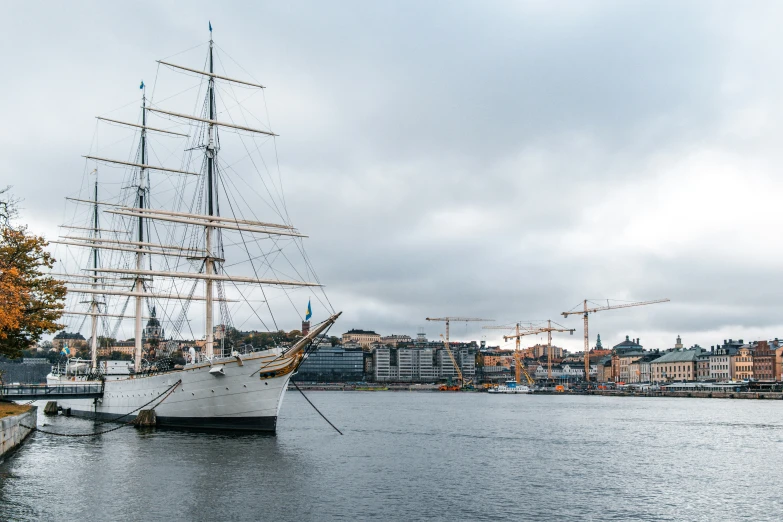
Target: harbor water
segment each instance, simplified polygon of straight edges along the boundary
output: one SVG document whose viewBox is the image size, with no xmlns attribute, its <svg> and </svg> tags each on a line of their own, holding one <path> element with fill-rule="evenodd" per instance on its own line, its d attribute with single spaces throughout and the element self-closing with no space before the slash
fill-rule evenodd
<svg viewBox="0 0 783 522">
<path fill-rule="evenodd" d="M 155 429 L 143 431 L 128 427 L 96 437 L 59 437 L 38 433 L 0 466 L 0 520 L 314 520 L 487 520 L 647 520 L 651 521 L 780 520 L 783 503 L 774 486 L 783 482 L 783 403 L 772 401 L 537 395 L 493 395 L 479 393 L 351 392 L 308 392 L 308 396 L 345 435 L 340 436 L 295 392 L 287 392 L 276 436 L 207 434 Z M 76 434 L 111 427 L 76 418 L 39 416 L 39 427 L 53 431 Z"/>
</svg>

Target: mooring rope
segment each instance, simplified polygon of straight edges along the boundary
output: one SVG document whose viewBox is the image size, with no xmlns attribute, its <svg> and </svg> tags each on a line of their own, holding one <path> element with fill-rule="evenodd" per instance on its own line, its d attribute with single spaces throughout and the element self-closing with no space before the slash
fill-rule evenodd
<svg viewBox="0 0 783 522">
<path fill-rule="evenodd" d="M 112 432 L 127 426 L 132 425 L 135 419 L 103 431 L 77 434 L 52 432 L 35 427 L 28 426 L 20 423 L 21 426 L 28 429 L 51 435 L 69 437 L 84 437 L 100 435 Z M 138 408 L 111 421 L 104 421 L 100 423 L 115 422 L 144 408 L 157 400 L 164 395 L 163 399 L 158 402 L 157 407 L 171 395 L 176 387 L 182 383 L 181 379 L 178 381 L 156 397 Z"/>
<path fill-rule="evenodd" d="M 298 386 L 294 380 L 290 380 L 290 381 L 302 395 L 305 399 L 315 410 L 325 421 L 341 435 L 343 434 L 319 409 L 315 406 Z"/>
</svg>

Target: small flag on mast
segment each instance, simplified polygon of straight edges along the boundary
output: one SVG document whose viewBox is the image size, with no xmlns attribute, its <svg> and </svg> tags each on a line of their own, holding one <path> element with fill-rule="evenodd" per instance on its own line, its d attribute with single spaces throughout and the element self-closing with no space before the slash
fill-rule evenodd
<svg viewBox="0 0 783 522">
<path fill-rule="evenodd" d="M 209 20 L 209 31 L 212 32 L 211 20 L 210 22 Z"/>
<path fill-rule="evenodd" d="M 143 80 L 142 80 L 139 88 L 142 89 L 144 89 L 144 84 Z"/>
<path fill-rule="evenodd" d="M 307 309 L 305 320 L 308 321 L 309 321 L 312 316 L 311 303 L 309 299 Z"/>
</svg>

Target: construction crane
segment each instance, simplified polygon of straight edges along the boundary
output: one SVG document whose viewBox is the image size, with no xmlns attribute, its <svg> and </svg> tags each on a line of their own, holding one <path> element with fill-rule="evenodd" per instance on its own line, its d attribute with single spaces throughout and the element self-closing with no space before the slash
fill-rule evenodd
<svg viewBox="0 0 783 522">
<path fill-rule="evenodd" d="M 426 318 L 427 321 L 445 322 L 446 328 L 445 327 L 444 347 L 452 362 L 457 373 L 461 388 L 467 385 L 464 380 L 462 372 L 458 365 L 449 345 L 450 323 L 451 321 L 464 322 L 490 322 L 495 320 L 493 319 L 467 318 L 463 317 L 445 317 L 441 318 Z"/>
<path fill-rule="evenodd" d="M 572 336 L 575 330 L 576 329 L 567 329 L 558 324 L 559 327 L 552 327 L 552 320 L 547 320 L 547 327 L 535 327 L 522 332 L 518 331 L 514 334 L 508 335 L 504 335 L 504 340 L 507 341 L 512 338 L 516 338 L 518 343 L 520 337 L 527 335 L 532 335 L 546 332 L 548 336 L 547 349 L 547 376 L 548 380 L 552 380 L 552 349 L 551 344 L 552 336 L 552 332 L 569 332 Z"/>
<path fill-rule="evenodd" d="M 602 311 L 661 303 L 671 301 L 668 298 L 648 301 L 624 303 L 616 305 L 610 305 L 608 300 L 605 306 L 599 305 L 588 307 L 589 300 L 583 300 L 583 310 L 578 310 L 561 313 L 566 318 L 570 315 L 583 314 L 584 328 L 584 353 L 585 375 L 585 381 L 589 381 L 589 348 L 588 325 L 588 314 Z"/>
<path fill-rule="evenodd" d="M 533 387 L 535 383 L 534 380 L 523 366 L 523 360 L 522 351 L 520 347 L 520 340 L 522 336 L 528 334 L 522 334 L 520 330 L 522 326 L 520 322 L 516 322 L 514 326 L 484 326 L 483 329 L 507 330 L 513 328 L 516 330 L 516 346 L 513 355 L 515 363 L 515 380 L 518 385 L 522 385 L 521 378 L 524 375 L 528 384 Z M 524 328 L 532 328 L 528 326 Z"/>
</svg>

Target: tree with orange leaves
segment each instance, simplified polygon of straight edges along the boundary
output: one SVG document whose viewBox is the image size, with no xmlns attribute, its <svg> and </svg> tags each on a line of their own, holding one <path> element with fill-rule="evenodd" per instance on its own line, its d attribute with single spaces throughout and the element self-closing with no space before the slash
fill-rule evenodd
<svg viewBox="0 0 783 522">
<path fill-rule="evenodd" d="M 66 290 L 62 282 L 44 274 L 43 270 L 51 268 L 56 260 L 44 249 L 48 243 L 41 237 L 27 233 L 25 228 L 12 228 L 7 220 L 9 207 L 0 201 L 0 263 L 0 354 L 10 357 L 19 357 L 22 351 L 38 341 L 44 333 L 55 332 L 63 327 L 56 322 L 62 315 Z M 0 190 L 1 197 L 5 190 Z"/>
</svg>

